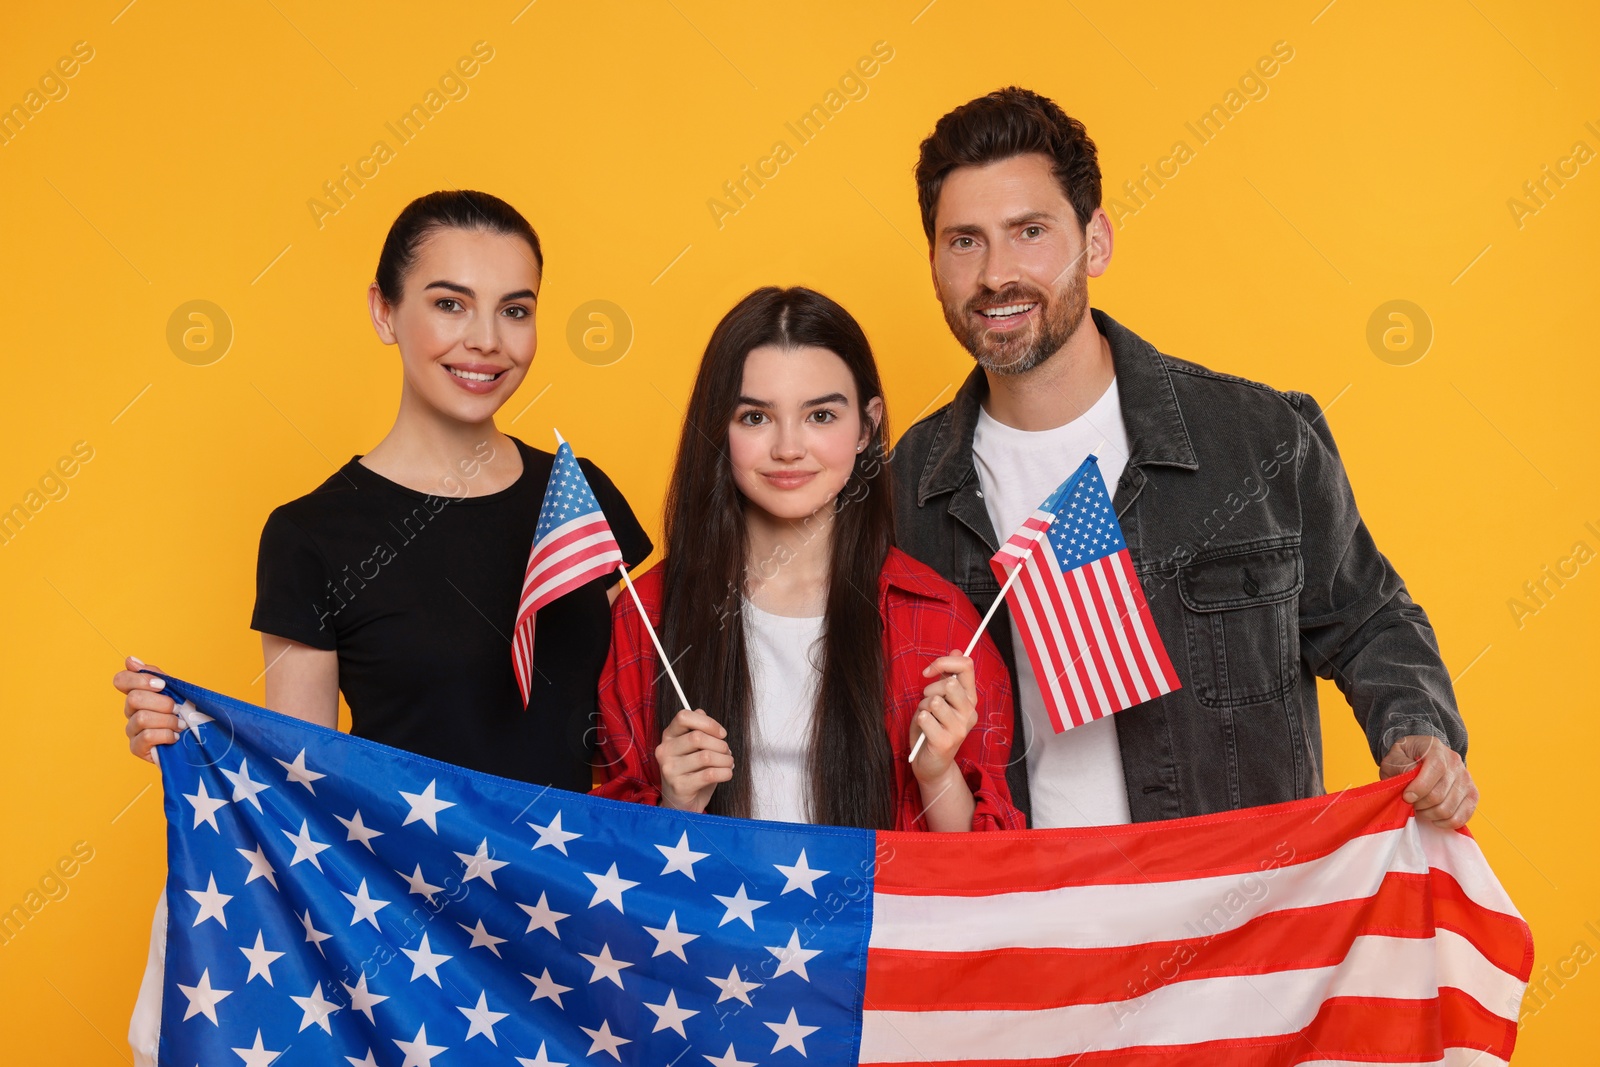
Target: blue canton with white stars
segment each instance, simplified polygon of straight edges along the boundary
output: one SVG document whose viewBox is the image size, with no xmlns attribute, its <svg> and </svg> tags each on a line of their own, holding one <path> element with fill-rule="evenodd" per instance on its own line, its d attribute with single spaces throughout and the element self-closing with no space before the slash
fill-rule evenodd
<svg viewBox="0 0 1600 1067">
<path fill-rule="evenodd" d="M 168 930 L 162 991 L 160 1063 L 445 1067 L 454 1064 L 705 1064 L 724 1066 L 855 1063 L 860 1039 L 876 837 L 869 831 L 730 819 L 613 801 L 484 775 L 273 713 L 175 679 L 167 683 L 190 727 L 160 753 L 168 834 Z"/>
<path fill-rule="evenodd" d="M 1063 572 L 1123 551 L 1126 547 L 1111 499 L 1099 470 L 1097 456 L 1091 455 L 1045 502 L 1040 509 L 1055 515 L 1049 530 L 1050 541 Z"/>
<path fill-rule="evenodd" d="M 545 493 L 536 529 L 535 542 L 542 541 L 553 530 L 579 518 L 601 510 L 600 505 L 583 474 L 570 445 L 563 441 L 559 446 Z"/>
</svg>

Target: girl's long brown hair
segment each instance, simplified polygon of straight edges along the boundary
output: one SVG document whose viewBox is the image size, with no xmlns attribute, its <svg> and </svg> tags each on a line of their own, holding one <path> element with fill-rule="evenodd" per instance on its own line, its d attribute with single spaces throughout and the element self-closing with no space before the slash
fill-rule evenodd
<svg viewBox="0 0 1600 1067">
<path fill-rule="evenodd" d="M 838 355 L 853 373 L 863 425 L 870 425 L 865 404 L 884 393 L 867 337 L 852 316 L 833 300 L 810 289 L 766 287 L 747 295 L 719 322 L 707 346 L 691 395 L 666 501 L 662 638 L 687 693 L 726 728 L 735 766 L 733 779 L 716 787 L 708 811 L 746 817 L 753 811 L 749 774 L 752 690 L 741 606 L 750 568 L 782 564 L 748 559 L 743 498 L 735 485 L 727 442 L 749 352 L 763 346 L 823 348 Z M 821 668 L 809 753 L 811 818 L 823 824 L 892 829 L 894 821 L 893 766 L 884 713 L 886 686 L 877 580 L 893 538 L 893 502 L 886 448 L 887 420 L 880 420 L 835 503 Z M 664 671 L 657 691 L 658 729 L 664 731 L 680 707 Z"/>
</svg>

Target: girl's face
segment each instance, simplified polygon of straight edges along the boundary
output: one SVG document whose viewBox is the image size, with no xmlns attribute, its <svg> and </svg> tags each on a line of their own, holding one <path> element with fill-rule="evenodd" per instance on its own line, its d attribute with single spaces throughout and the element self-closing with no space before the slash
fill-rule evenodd
<svg viewBox="0 0 1600 1067">
<path fill-rule="evenodd" d="M 845 362 L 833 351 L 816 347 L 784 348 L 765 346 L 752 350 L 745 361 L 739 399 L 729 429 L 729 454 L 736 486 L 751 504 L 781 521 L 800 521 L 831 505 L 847 483 L 859 453 L 864 449 L 882 415 L 883 401 L 875 396 L 866 403 L 864 419 L 854 378 Z"/>
<path fill-rule="evenodd" d="M 388 305 L 374 283 L 368 293 L 374 326 L 384 343 L 399 345 L 407 387 L 433 409 L 460 422 L 479 423 L 489 420 L 522 382 L 536 350 L 535 308 L 541 277 L 528 243 L 518 236 L 441 227 L 425 237 L 405 278 L 399 305 Z"/>
</svg>

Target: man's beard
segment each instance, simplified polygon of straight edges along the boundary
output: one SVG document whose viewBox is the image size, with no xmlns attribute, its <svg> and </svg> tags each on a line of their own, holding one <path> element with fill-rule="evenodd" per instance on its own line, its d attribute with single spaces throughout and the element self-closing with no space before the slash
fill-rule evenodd
<svg viewBox="0 0 1600 1067">
<path fill-rule="evenodd" d="M 1080 258 L 1062 288 L 1048 296 L 1036 289 L 1015 284 L 997 293 L 986 291 L 969 300 L 959 310 L 942 300 L 943 313 L 950 330 L 983 370 L 1000 375 L 1021 375 L 1042 364 L 1058 351 L 1079 326 L 1088 309 L 1086 263 Z M 1025 303 L 1038 303 L 1035 325 L 1015 333 L 996 331 L 984 325 L 975 310 L 979 305 L 992 307 Z"/>
</svg>

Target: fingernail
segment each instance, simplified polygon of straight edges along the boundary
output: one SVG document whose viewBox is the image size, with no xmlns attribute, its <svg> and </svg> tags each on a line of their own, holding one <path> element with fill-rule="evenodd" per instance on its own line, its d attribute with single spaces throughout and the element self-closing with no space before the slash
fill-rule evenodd
<svg viewBox="0 0 1600 1067">
<path fill-rule="evenodd" d="M 146 663 L 137 657 L 131 655 L 128 657 L 131 662 L 140 667 L 146 666 Z"/>
<path fill-rule="evenodd" d="M 1409 792 L 1403 794 L 1403 799 L 1409 803 L 1414 803 L 1418 798 L 1416 794 Z"/>
<path fill-rule="evenodd" d="M 160 678 L 155 678 L 150 680 L 149 685 L 151 689 L 158 690 L 164 689 L 165 681 Z"/>
</svg>

